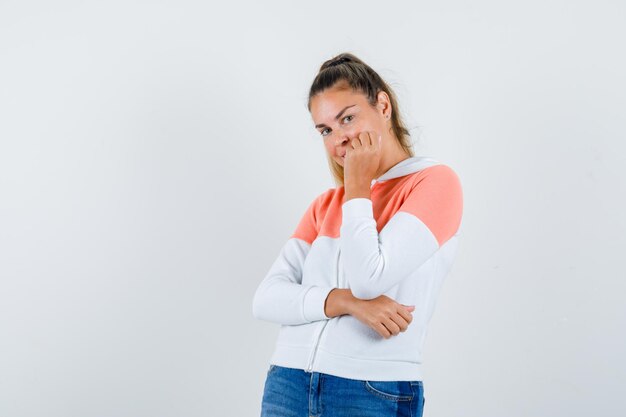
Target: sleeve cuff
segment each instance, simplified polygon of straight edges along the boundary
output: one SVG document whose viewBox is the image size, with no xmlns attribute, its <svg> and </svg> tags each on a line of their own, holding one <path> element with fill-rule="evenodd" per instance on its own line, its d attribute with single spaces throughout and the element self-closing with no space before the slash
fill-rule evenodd
<svg viewBox="0 0 626 417">
<path fill-rule="evenodd" d="M 347 201 L 342 205 L 342 220 L 344 221 L 356 218 L 373 218 L 373 207 L 371 199 L 359 197 L 360 198 L 354 198 Z"/>
<path fill-rule="evenodd" d="M 304 319 L 309 322 L 326 319 L 330 319 L 330 317 L 326 316 L 324 310 L 325 301 L 330 291 L 337 287 L 329 287 L 311 286 L 307 292 L 305 293 L 303 305 L 303 311 Z"/>
</svg>

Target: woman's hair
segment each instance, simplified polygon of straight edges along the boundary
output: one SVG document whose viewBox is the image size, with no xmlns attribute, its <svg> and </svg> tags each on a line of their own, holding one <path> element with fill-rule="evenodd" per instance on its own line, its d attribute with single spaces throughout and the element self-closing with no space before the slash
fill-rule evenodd
<svg viewBox="0 0 626 417">
<path fill-rule="evenodd" d="M 395 94 L 388 84 L 368 65 L 351 53 L 341 53 L 323 63 L 310 88 L 307 106 L 310 113 L 311 101 L 313 97 L 329 88 L 350 89 L 355 92 L 360 92 L 365 95 L 369 104 L 374 107 L 376 106 L 378 93 L 383 90 L 389 97 L 392 109 L 391 118 L 391 129 L 399 144 L 410 156 L 414 156 L 409 132 L 401 118 Z M 337 185 L 343 185 L 344 168 L 327 154 L 330 169 Z"/>
</svg>

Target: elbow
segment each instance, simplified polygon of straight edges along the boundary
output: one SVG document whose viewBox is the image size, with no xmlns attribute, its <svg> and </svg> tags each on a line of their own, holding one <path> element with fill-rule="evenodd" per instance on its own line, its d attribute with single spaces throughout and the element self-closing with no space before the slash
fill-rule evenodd
<svg viewBox="0 0 626 417">
<path fill-rule="evenodd" d="M 366 300 L 370 300 L 376 298 L 382 294 L 380 290 L 380 285 L 376 285 L 380 280 L 379 274 L 375 276 L 366 270 L 355 270 L 348 273 L 348 280 L 350 289 L 355 298 Z M 362 280 L 349 279 L 354 276 L 365 277 L 367 278 Z"/>
<path fill-rule="evenodd" d="M 265 320 L 265 315 L 263 310 L 263 306 L 261 298 L 259 295 L 259 291 L 257 290 L 254 295 L 253 297 L 252 304 L 252 315 L 255 319 L 260 320 Z"/>
</svg>

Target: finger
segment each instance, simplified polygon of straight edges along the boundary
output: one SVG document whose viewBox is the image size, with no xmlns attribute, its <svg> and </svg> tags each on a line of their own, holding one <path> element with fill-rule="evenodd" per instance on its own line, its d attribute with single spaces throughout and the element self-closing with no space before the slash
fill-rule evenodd
<svg viewBox="0 0 626 417">
<path fill-rule="evenodd" d="M 385 326 L 381 323 L 377 323 L 375 326 L 375 329 L 382 337 L 387 338 L 391 337 L 391 334 Z"/>
<path fill-rule="evenodd" d="M 404 308 L 402 307 L 398 309 L 397 314 L 401 316 L 406 322 L 408 324 L 410 324 L 412 321 L 412 314 Z"/>
<path fill-rule="evenodd" d="M 375 148 L 377 148 L 379 143 L 379 139 L 378 138 L 379 136 L 377 132 L 375 131 L 371 131 L 370 134 L 370 138 L 371 146 Z"/>
<path fill-rule="evenodd" d="M 398 333 L 406 331 L 406 330 L 409 326 L 404 318 L 399 314 L 397 314 L 391 317 L 391 318 L 398 328 Z"/>
<path fill-rule="evenodd" d="M 400 328 L 397 323 L 390 318 L 383 319 L 383 323 L 387 328 L 393 335 L 397 335 L 400 331 Z"/>
<path fill-rule="evenodd" d="M 404 317 L 399 314 L 395 314 L 395 315 L 391 317 L 391 320 L 398 326 L 399 332 L 403 332 L 408 328 L 408 324 Z"/>
<path fill-rule="evenodd" d="M 374 147 L 375 149 L 376 145 L 376 141 L 378 140 L 378 134 L 372 130 L 371 132 L 367 132 L 369 136 L 369 142 L 370 146 Z"/>
<path fill-rule="evenodd" d="M 360 141 L 361 145 L 366 148 L 370 147 L 370 142 L 369 132 L 367 131 L 362 131 L 364 132 L 360 132 L 358 136 Z"/>
<path fill-rule="evenodd" d="M 368 147 L 370 146 L 370 142 L 371 142 L 369 134 L 369 131 L 364 131 L 359 134 L 359 139 L 360 139 L 363 146 Z"/>
<path fill-rule="evenodd" d="M 376 150 L 380 149 L 381 146 L 382 136 L 375 131 L 369 131 L 368 134 L 368 143 L 370 147 Z"/>
</svg>

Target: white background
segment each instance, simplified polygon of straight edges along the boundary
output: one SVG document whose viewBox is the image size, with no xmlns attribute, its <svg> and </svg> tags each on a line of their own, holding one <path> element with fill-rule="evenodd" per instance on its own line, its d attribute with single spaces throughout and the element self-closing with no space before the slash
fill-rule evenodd
<svg viewBox="0 0 626 417">
<path fill-rule="evenodd" d="M 179 1 L 38 2 L 1 0 L 0 5 L 0 415 L 8 417 L 149 417 L 254 416 L 259 414 L 264 378 L 279 326 L 252 318 L 252 294 L 312 199 L 333 185 L 322 143 L 306 108 L 307 91 L 322 62 L 341 52 L 352 52 L 374 68 L 396 91 L 403 116 L 410 127 L 417 155 L 431 156 L 455 168 L 464 188 L 464 229 L 459 254 L 439 298 L 426 343 L 424 385 L 427 417 L 623 416 L 625 374 L 625 213 L 626 7 L 622 1 L 478 1 L 396 2 L 346 1 L 221 3 Z"/>
</svg>

